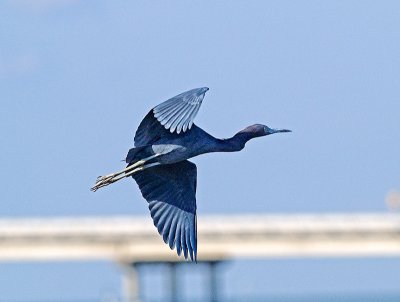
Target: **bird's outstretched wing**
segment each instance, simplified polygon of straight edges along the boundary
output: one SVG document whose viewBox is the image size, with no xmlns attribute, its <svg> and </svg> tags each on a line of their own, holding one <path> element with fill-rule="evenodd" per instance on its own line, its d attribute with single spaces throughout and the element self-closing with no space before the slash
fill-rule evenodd
<svg viewBox="0 0 400 302">
<path fill-rule="evenodd" d="M 197 241 L 196 218 L 196 188 L 197 172 L 196 165 L 186 160 L 173 164 L 157 166 L 146 169 L 137 173 L 132 176 L 137 183 L 143 196 L 149 202 L 149 208 L 154 224 L 163 238 L 164 242 L 168 244 L 172 250 L 175 247 L 179 256 L 183 253 L 186 260 L 189 254 L 192 261 L 197 259 Z"/>
<path fill-rule="evenodd" d="M 153 110 L 150 111 L 145 117 L 140 124 L 135 134 L 134 143 L 135 147 L 145 146 L 153 144 L 162 137 L 168 136 L 172 136 L 177 135 L 176 133 L 172 134 L 166 129 L 162 126 L 154 116 Z"/>
<path fill-rule="evenodd" d="M 207 87 L 203 87 L 190 90 L 180 94 L 160 104 L 153 108 L 154 115 L 161 124 L 172 133 L 176 131 L 178 134 L 182 131 L 184 132 L 191 127 L 204 98 L 205 93 L 209 90 Z"/>
<path fill-rule="evenodd" d="M 163 128 L 167 130 L 171 133 L 175 133 L 179 134 L 188 130 L 192 127 L 194 119 L 198 112 L 204 98 L 205 94 L 209 89 L 206 87 L 189 90 L 174 97 L 173 97 L 162 103 L 154 107 L 148 115 L 142 121 L 135 135 L 135 146 L 147 144 L 158 134 L 160 134 Z M 159 123 L 164 127 L 159 127 L 155 122 Z M 156 129 L 155 133 L 152 132 Z"/>
</svg>

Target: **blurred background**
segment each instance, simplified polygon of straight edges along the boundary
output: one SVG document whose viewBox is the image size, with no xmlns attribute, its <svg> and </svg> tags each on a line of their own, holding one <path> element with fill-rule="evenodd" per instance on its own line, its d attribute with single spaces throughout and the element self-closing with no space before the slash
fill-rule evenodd
<svg viewBox="0 0 400 302">
<path fill-rule="evenodd" d="M 198 167 L 198 215 L 263 214 L 297 215 L 303 213 L 324 214 L 395 213 L 399 206 L 400 176 L 400 90 L 400 3 L 396 1 L 144 1 L 5 0 L 0 2 L 0 155 L 1 219 L 80 217 L 149 216 L 146 203 L 133 180 L 122 181 L 95 193 L 88 191 L 97 176 L 123 167 L 121 160 L 132 145 L 134 132 L 144 115 L 155 105 L 185 90 L 205 86 L 210 87 L 195 123 L 218 137 L 229 137 L 247 125 L 261 123 L 272 127 L 293 129 L 293 133 L 254 140 L 241 153 L 205 155 L 194 159 Z M 223 301 L 380 301 L 400 301 L 400 257 L 347 257 L 234 259 L 221 263 L 218 269 L 219 299 Z M 112 261 L 4 261 L 0 262 L 0 301 L 121 301 L 121 269 Z M 207 268 L 201 265 L 184 264 L 179 270 L 179 301 L 207 301 L 209 294 L 202 286 L 207 278 Z M 161 264 L 138 267 L 142 301 L 164 301 L 170 294 L 166 288 L 168 266 Z"/>
</svg>

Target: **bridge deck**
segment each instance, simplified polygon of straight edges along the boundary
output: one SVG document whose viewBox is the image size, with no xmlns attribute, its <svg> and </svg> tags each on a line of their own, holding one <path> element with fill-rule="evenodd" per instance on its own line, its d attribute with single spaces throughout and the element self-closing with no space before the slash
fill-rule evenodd
<svg viewBox="0 0 400 302">
<path fill-rule="evenodd" d="M 199 260 L 213 261 L 234 258 L 299 257 L 316 256 L 400 256 L 400 215 L 392 214 L 360 214 L 322 215 L 245 215 L 207 216 L 201 215 L 198 219 L 198 250 Z M 86 260 L 107 259 L 120 262 L 165 261 L 180 260 L 163 242 L 152 223 L 150 217 L 96 217 L 88 218 L 0 219 L 0 261 L 43 260 Z"/>
</svg>

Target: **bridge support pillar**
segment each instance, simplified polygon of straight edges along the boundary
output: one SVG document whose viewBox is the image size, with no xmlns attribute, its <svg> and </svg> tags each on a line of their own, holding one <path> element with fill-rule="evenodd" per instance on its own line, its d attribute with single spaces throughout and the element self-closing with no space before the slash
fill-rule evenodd
<svg viewBox="0 0 400 302">
<path fill-rule="evenodd" d="M 219 286 L 217 278 L 217 262 L 211 261 L 213 262 L 208 262 L 209 270 L 209 283 L 210 297 L 210 301 L 213 302 L 217 302 L 218 300 L 218 288 Z"/>
<path fill-rule="evenodd" d="M 123 301 L 126 302 L 140 302 L 139 287 L 139 282 L 137 270 L 134 264 L 132 263 L 124 263 L 119 265 L 122 267 L 122 287 Z"/>
</svg>

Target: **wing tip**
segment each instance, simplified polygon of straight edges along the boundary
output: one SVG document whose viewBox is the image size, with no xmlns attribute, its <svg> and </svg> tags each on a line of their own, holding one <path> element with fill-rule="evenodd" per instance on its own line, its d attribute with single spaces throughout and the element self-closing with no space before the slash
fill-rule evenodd
<svg viewBox="0 0 400 302">
<path fill-rule="evenodd" d="M 192 128 L 193 121 L 201 105 L 206 93 L 209 89 L 208 87 L 202 87 L 189 90 L 171 98 L 156 106 L 152 110 L 153 114 L 160 124 L 171 133 L 175 132 L 179 134 Z M 178 117 L 177 113 L 181 113 Z"/>
</svg>

